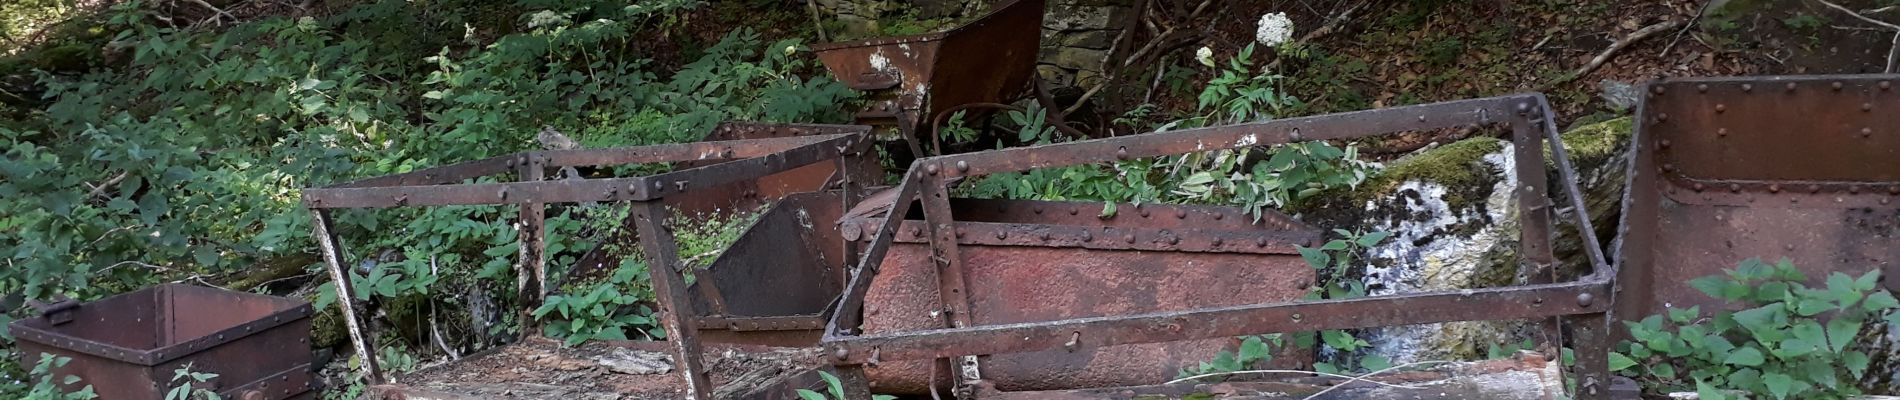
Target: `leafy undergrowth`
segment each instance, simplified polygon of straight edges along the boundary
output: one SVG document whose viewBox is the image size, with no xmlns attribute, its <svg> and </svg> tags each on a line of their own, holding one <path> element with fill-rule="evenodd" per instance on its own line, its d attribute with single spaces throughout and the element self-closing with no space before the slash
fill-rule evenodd
<svg viewBox="0 0 1900 400">
<path fill-rule="evenodd" d="M 1750 258 L 1725 274 L 1694 279 L 1689 284 L 1711 298 L 1723 301 L 1740 311 L 1720 310 L 1705 318 L 1698 307 L 1670 308 L 1665 315 L 1652 315 L 1638 322 L 1626 322 L 1632 340 L 1620 343 L 1610 357 L 1611 369 L 1637 380 L 1651 394 L 1694 390 L 1704 399 L 1753 398 L 1801 398 L 1842 399 L 1860 395 L 1857 384 L 1868 371 L 1870 356 L 1854 346 L 1867 324 L 1900 324 L 1900 304 L 1890 292 L 1878 289 L 1879 271 L 1874 269 L 1856 278 L 1838 271 L 1827 276 L 1824 287 L 1806 287 L 1808 277 L 1786 259 L 1773 264 Z"/>
<path fill-rule="evenodd" d="M 652 38 L 687 38 L 685 16 L 702 4 L 696 1 L 535 0 L 518 2 L 508 15 L 491 15 L 487 2 L 375 0 L 354 4 L 331 15 L 275 16 L 221 26 L 177 27 L 157 19 L 156 4 L 131 0 L 116 4 L 95 20 L 104 64 L 84 72 L 40 71 L 31 76 L 41 98 L 8 103 L 0 127 L 0 283 L 0 297 L 42 298 L 60 292 L 84 301 L 168 280 L 222 282 L 257 265 L 315 259 L 309 217 L 300 207 L 298 189 L 538 148 L 534 133 L 549 126 L 590 147 L 694 141 L 720 121 L 843 122 L 856 93 L 826 77 L 808 77 L 816 68 L 801 38 L 774 40 L 743 27 L 689 48 L 678 71 L 660 70 L 637 49 Z M 512 309 L 514 276 L 509 272 L 518 247 L 512 207 L 452 206 L 336 212 L 336 224 L 362 300 L 386 311 L 380 318 L 416 318 L 389 325 L 414 327 L 467 293 L 486 293 L 496 309 Z M 583 234 L 585 216 L 572 207 L 551 209 L 549 255 L 554 269 L 567 268 L 589 245 L 558 239 Z M 272 290 L 314 292 L 335 302 L 333 291 L 305 286 L 323 275 L 311 269 Z M 450 337 L 446 347 L 478 347 L 493 332 L 471 327 L 470 337 Z M 422 335 L 402 334 L 408 349 L 436 349 Z M 20 367 L 4 367 L 0 382 L 24 381 Z M 475 32 L 474 24 L 498 19 L 507 29 Z"/>
</svg>

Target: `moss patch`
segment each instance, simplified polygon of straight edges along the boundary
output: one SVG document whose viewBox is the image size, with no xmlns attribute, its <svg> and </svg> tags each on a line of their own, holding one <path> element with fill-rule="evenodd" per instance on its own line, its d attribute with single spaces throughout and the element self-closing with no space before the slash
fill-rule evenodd
<svg viewBox="0 0 1900 400">
<path fill-rule="evenodd" d="M 1499 171 L 1493 166 L 1483 160 L 1486 155 L 1497 153 L 1503 148 L 1504 142 L 1490 138 L 1473 138 L 1460 141 L 1395 161 L 1356 190 L 1352 197 L 1363 199 L 1373 195 L 1389 193 L 1403 183 L 1409 181 L 1423 181 L 1442 185 L 1449 189 L 1445 200 L 1454 210 L 1461 209 L 1485 199 Z"/>
</svg>

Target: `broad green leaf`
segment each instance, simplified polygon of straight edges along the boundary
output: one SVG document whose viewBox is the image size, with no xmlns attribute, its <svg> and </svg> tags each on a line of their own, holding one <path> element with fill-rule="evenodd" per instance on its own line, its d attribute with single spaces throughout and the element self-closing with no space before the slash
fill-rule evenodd
<svg viewBox="0 0 1900 400">
<path fill-rule="evenodd" d="M 1325 362 L 1317 362 L 1313 364 L 1314 371 L 1317 372 L 1332 374 L 1337 374 L 1340 372 L 1338 368 L 1331 363 Z"/>
<path fill-rule="evenodd" d="M 1637 364 L 1637 362 L 1620 353 L 1613 352 L 1610 353 L 1608 358 L 1609 362 L 1609 369 L 1612 371 L 1622 371 Z"/>
<path fill-rule="evenodd" d="M 1728 300 L 1734 300 L 1729 297 L 1731 293 L 1726 289 L 1736 285 L 1728 279 L 1718 276 L 1706 276 L 1693 279 L 1688 282 L 1690 286 L 1713 298 Z"/>
<path fill-rule="evenodd" d="M 1361 247 L 1371 247 L 1381 242 L 1385 239 L 1390 236 L 1390 233 L 1382 231 L 1376 231 L 1374 232 L 1370 232 L 1365 235 L 1358 238 L 1357 243 Z"/>
<path fill-rule="evenodd" d="M 1865 300 L 1862 304 L 1864 309 L 1876 312 L 1891 309 L 1896 307 L 1900 307 L 1900 300 L 1896 300 L 1892 294 L 1886 291 L 1877 291 L 1867 296 Z"/>
<path fill-rule="evenodd" d="M 1361 359 L 1361 367 L 1369 371 L 1378 371 L 1387 369 L 1392 366 L 1389 359 L 1383 356 L 1374 354 L 1370 354 Z"/>
<path fill-rule="evenodd" d="M 1315 268 L 1323 268 L 1327 266 L 1331 259 L 1329 255 L 1319 249 L 1300 246 L 1296 246 L 1296 249 L 1307 264 Z"/>
<path fill-rule="evenodd" d="M 1259 337 L 1255 336 L 1244 339 L 1239 349 L 1239 359 L 1244 363 L 1249 363 L 1267 358 L 1269 349 Z"/>
<path fill-rule="evenodd" d="M 1736 312 L 1732 314 L 1734 321 L 1744 328 L 1752 332 L 1756 332 L 1773 329 L 1776 324 L 1776 315 L 1784 307 L 1779 303 L 1773 303 L 1767 305 Z"/>
<path fill-rule="evenodd" d="M 814 391 L 806 389 L 796 389 L 797 395 L 803 400 L 832 400 L 825 396 Z"/>
<path fill-rule="evenodd" d="M 845 393 L 841 381 L 835 376 L 826 372 L 820 371 L 821 378 L 826 384 L 831 394 L 840 398 L 843 398 Z"/>
<path fill-rule="evenodd" d="M 1870 358 L 1864 353 L 1860 351 L 1848 351 L 1843 353 L 1841 359 L 1843 364 L 1857 381 L 1862 378 L 1870 363 Z"/>
<path fill-rule="evenodd" d="M 1762 382 L 1776 399 L 1785 399 L 1793 388 L 1794 381 L 1790 376 L 1779 373 L 1766 373 L 1761 376 Z"/>
<path fill-rule="evenodd" d="M 1728 398 L 1725 392 L 1718 390 L 1711 386 L 1707 382 L 1700 380 L 1696 380 L 1696 389 L 1699 400 L 1725 400 Z"/>
<path fill-rule="evenodd" d="M 1833 301 L 1837 303 L 1839 308 L 1843 308 L 1851 307 L 1863 297 L 1860 291 L 1854 288 L 1855 282 L 1853 278 L 1845 274 L 1839 272 L 1835 272 L 1830 274 L 1826 283 L 1827 287 L 1827 291 L 1831 296 Z"/>
<path fill-rule="evenodd" d="M 1880 277 L 1880 271 L 1874 268 L 1856 279 L 1853 285 L 1853 290 L 1864 292 L 1874 290 Z"/>
<path fill-rule="evenodd" d="M 1731 365 L 1752 366 L 1759 366 L 1765 361 L 1764 356 L 1760 351 L 1752 347 L 1734 349 L 1722 363 Z"/>
<path fill-rule="evenodd" d="M 1855 337 L 1861 329 L 1862 323 L 1859 321 L 1837 316 L 1837 317 L 1829 321 L 1826 328 L 1827 332 L 1828 344 L 1832 351 L 1837 353 L 1842 351 L 1848 345 L 1853 342 Z"/>
</svg>

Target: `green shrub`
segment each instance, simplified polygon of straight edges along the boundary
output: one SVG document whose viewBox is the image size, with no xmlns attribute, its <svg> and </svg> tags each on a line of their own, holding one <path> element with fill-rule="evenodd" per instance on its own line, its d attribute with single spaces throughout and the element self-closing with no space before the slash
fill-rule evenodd
<svg viewBox="0 0 1900 400">
<path fill-rule="evenodd" d="M 1786 259 L 1771 265 L 1751 258 L 1723 275 L 1696 278 L 1690 285 L 1705 294 L 1742 310 L 1715 312 L 1712 317 L 1702 317 L 1700 308 L 1670 308 L 1666 315 L 1652 315 L 1638 322 L 1626 322 L 1632 340 L 1621 343 L 1610 357 L 1611 368 L 1642 383 L 1651 392 L 1699 391 L 1705 399 L 1736 398 L 1735 392 L 1750 394 L 1753 398 L 1801 398 L 1840 399 L 1860 394 L 1855 384 L 1868 371 L 1869 355 L 1851 346 L 1865 324 L 1900 322 L 1893 310 L 1900 305 L 1893 295 L 1876 287 L 1880 277 L 1876 269 L 1856 278 L 1836 271 L 1828 276 L 1824 287 L 1810 288 L 1802 284 L 1809 279 Z"/>
</svg>

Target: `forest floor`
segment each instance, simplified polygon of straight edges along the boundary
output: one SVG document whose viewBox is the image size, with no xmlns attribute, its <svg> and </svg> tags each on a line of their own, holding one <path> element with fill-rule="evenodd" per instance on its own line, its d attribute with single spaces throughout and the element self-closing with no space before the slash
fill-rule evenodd
<svg viewBox="0 0 1900 400">
<path fill-rule="evenodd" d="M 1635 98 L 1625 94 L 1649 80 L 1672 77 L 1878 73 L 1885 71 L 1895 32 L 1813 0 L 1763 1 L 1716 1 L 1674 0 L 1633 2 L 1570 0 L 1501 1 L 1475 0 L 1438 0 L 1370 3 L 1336 24 L 1333 33 L 1316 38 L 1312 53 L 1283 64 L 1286 89 L 1307 104 L 1294 113 L 1305 115 L 1534 91 L 1546 93 L 1559 111 L 1559 122 L 1568 126 L 1626 113 Z M 1259 15 L 1286 11 L 1303 35 L 1354 4 L 1348 0 L 1325 10 L 1303 0 L 1232 3 L 1228 12 L 1213 13 L 1215 34 L 1205 43 L 1218 54 L 1229 53 L 1253 41 Z M 1406 137 L 1370 146 L 1369 155 L 1405 153 L 1431 142 L 1455 140 L 1459 132 L 1445 132 L 1433 137 Z M 1837 3 L 1873 19 L 1900 21 L 1900 12 L 1879 1 L 1845 1 Z M 1169 90 L 1159 84 L 1153 101 L 1164 109 L 1193 110 L 1196 93 Z M 1585 74 L 1567 78 L 1600 56 L 1602 64 Z"/>
</svg>

